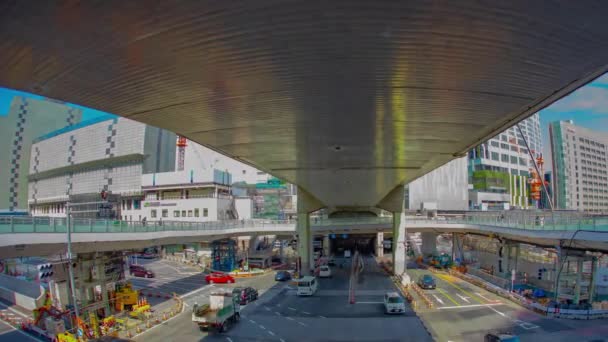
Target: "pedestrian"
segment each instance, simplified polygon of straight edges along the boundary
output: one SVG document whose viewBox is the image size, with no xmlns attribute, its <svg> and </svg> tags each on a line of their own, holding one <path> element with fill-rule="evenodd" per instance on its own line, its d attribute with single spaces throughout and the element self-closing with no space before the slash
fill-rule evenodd
<svg viewBox="0 0 608 342">
<path fill-rule="evenodd" d="M 144 218 L 142 220 L 142 225 L 145 226 L 146 226 L 147 219 L 144 215 Z"/>
</svg>

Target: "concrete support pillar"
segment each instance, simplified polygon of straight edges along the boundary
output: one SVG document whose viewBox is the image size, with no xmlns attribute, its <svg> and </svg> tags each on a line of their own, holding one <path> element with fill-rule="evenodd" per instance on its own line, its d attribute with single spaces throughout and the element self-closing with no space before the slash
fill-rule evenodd
<svg viewBox="0 0 608 342">
<path fill-rule="evenodd" d="M 422 244 L 421 249 L 423 256 L 427 256 L 431 254 L 436 254 L 437 252 L 437 238 L 438 234 L 433 232 L 425 232 L 421 233 Z"/>
<path fill-rule="evenodd" d="M 455 263 L 458 259 L 462 264 L 464 262 L 463 247 L 463 243 L 464 235 L 453 233 L 452 234 L 452 259 Z"/>
<path fill-rule="evenodd" d="M 300 260 L 300 274 L 305 275 L 310 274 L 311 266 L 312 268 L 311 258 L 313 258 L 312 245 L 312 238 L 310 230 L 309 215 L 308 213 L 298 213 L 297 216 L 298 220 L 297 221 L 296 231 L 298 235 L 298 253 Z"/>
<path fill-rule="evenodd" d="M 105 264 L 104 259 L 97 257 L 95 263 L 97 268 L 97 272 L 98 282 L 101 288 L 102 300 L 104 304 L 105 315 L 107 316 L 111 315 L 109 299 L 108 292 L 106 287 L 106 283 Z"/>
<path fill-rule="evenodd" d="M 279 239 L 280 243 L 279 250 L 279 255 L 281 262 L 284 262 L 284 241 L 280 240 Z"/>
<path fill-rule="evenodd" d="M 403 283 L 410 283 L 410 276 L 406 273 L 406 269 L 408 258 L 406 252 L 406 245 L 407 231 L 405 227 L 405 214 L 402 212 L 393 212 L 393 242 L 392 246 L 393 268 L 393 274 L 402 276 Z"/>
<path fill-rule="evenodd" d="M 598 258 L 594 256 L 592 260 L 592 265 L 591 270 L 592 270 L 590 283 L 589 290 L 589 301 L 590 303 L 594 301 L 595 291 L 595 284 L 597 279 L 598 265 Z"/>
<path fill-rule="evenodd" d="M 574 304 L 579 304 L 580 300 L 581 288 L 582 275 L 583 269 L 583 258 L 578 257 L 576 263 L 577 261 L 577 267 L 576 282 L 574 292 L 574 298 L 573 300 Z"/>
<path fill-rule="evenodd" d="M 384 243 L 383 245 L 384 238 L 384 234 L 383 232 L 379 232 L 377 233 L 376 242 L 376 256 L 379 257 L 383 257 L 384 255 Z"/>
<path fill-rule="evenodd" d="M 323 239 L 323 256 L 325 257 L 329 257 L 330 253 L 330 241 L 329 236 L 330 235 L 326 234 Z"/>
</svg>

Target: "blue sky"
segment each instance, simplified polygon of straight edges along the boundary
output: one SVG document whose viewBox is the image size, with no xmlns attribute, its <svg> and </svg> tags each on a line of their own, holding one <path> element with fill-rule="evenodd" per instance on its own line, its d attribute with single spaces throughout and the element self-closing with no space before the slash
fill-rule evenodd
<svg viewBox="0 0 608 342">
<path fill-rule="evenodd" d="M 608 75 L 606 74 L 574 92 L 544 109 L 540 111 L 540 115 L 541 129 L 543 137 L 543 147 L 545 159 L 550 159 L 550 150 L 548 128 L 550 122 L 561 120 L 573 120 L 575 125 L 582 126 L 597 131 L 608 132 Z"/>
<path fill-rule="evenodd" d="M 11 102 L 14 96 L 25 96 L 30 98 L 39 99 L 44 98 L 41 96 L 19 91 L 0 87 L 0 116 L 6 116 L 10 108 Z M 108 113 L 93 109 L 73 104 L 67 104 L 73 107 L 82 109 L 83 114 L 82 121 L 87 120 L 103 115 L 107 115 Z"/>
</svg>

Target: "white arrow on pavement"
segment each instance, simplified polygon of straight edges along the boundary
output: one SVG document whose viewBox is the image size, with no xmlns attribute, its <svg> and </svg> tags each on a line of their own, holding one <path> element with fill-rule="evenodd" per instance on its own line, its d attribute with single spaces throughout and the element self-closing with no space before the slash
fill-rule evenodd
<svg viewBox="0 0 608 342">
<path fill-rule="evenodd" d="M 431 295 L 439 302 L 439 303 L 443 305 L 444 303 L 441 299 L 434 294 Z"/>
<path fill-rule="evenodd" d="M 468 303 L 470 303 L 468 299 L 470 297 L 466 297 L 459 294 L 456 295 L 461 298 L 463 300 Z"/>
</svg>

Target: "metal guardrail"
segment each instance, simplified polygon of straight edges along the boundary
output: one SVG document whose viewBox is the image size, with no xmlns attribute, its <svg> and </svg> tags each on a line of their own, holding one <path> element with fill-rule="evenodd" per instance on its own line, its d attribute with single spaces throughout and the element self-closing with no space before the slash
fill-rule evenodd
<svg viewBox="0 0 608 342">
<path fill-rule="evenodd" d="M 448 215 L 431 218 L 419 216 L 407 217 L 406 223 L 414 225 L 462 224 L 509 228 L 514 229 L 552 231 L 574 231 L 578 230 L 597 231 L 608 231 L 608 216 L 587 216 L 580 213 L 564 212 L 520 211 L 507 211 L 503 212 L 468 212 L 458 215 Z M 256 228 L 271 230 L 295 227 L 296 220 L 268 220 L 264 219 L 232 220 L 205 222 L 159 221 L 148 221 L 144 223 L 139 221 L 102 220 L 88 219 L 72 219 L 73 233 L 129 233 L 175 231 L 214 231 L 230 229 Z M 66 233 L 66 218 L 10 216 L 4 217 L 0 215 L 0 234 L 21 233 Z M 388 225 L 392 223 L 392 217 L 359 217 L 361 218 L 311 219 L 310 225 L 314 227 L 377 225 Z"/>
</svg>

